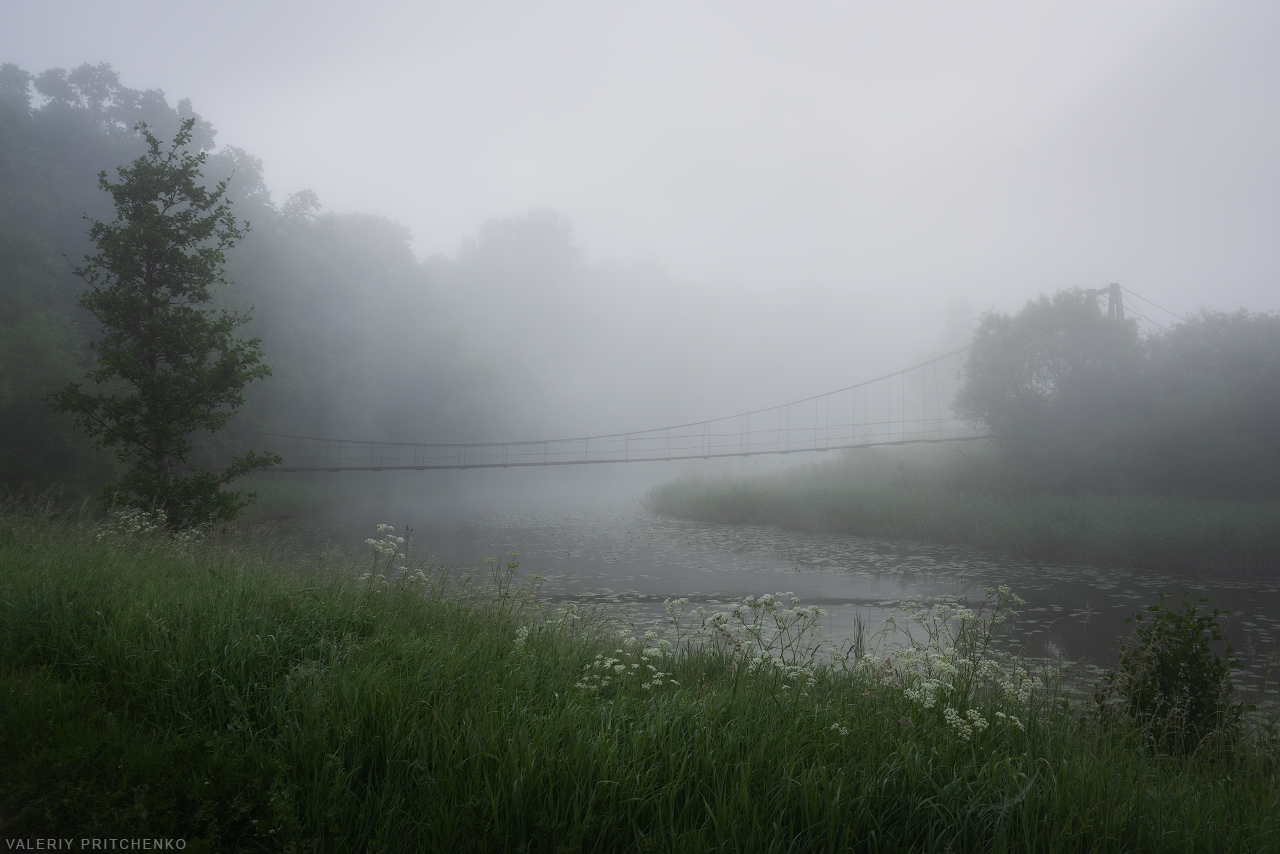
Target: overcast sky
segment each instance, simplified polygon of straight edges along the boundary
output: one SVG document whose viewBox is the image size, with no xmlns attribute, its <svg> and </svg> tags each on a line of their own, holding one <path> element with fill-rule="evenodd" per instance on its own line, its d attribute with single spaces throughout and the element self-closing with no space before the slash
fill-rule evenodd
<svg viewBox="0 0 1280 854">
<path fill-rule="evenodd" d="M 314 188 L 327 210 L 382 213 L 410 227 L 420 254 L 451 253 L 486 218 L 547 206 L 570 217 L 591 259 L 654 259 L 682 277 L 727 286 L 829 292 L 838 307 L 875 302 L 891 322 L 923 310 L 940 329 L 948 298 L 1010 310 L 1042 290 L 1119 282 L 1178 312 L 1200 306 L 1280 310 L 1280 4 L 1272 2 L 722 3 L 282 2 L 223 0 L 219 3 L 2 0 L 0 58 L 33 71 L 107 60 L 130 87 L 163 89 L 172 101 L 186 96 L 219 129 L 219 140 L 260 156 L 277 200 L 301 188 Z"/>
</svg>

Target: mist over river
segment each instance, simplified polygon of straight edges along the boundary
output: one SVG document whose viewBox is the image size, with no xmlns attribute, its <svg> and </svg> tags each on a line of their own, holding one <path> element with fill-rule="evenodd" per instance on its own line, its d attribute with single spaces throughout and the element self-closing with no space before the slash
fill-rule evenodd
<svg viewBox="0 0 1280 854">
<path fill-rule="evenodd" d="M 486 566 L 483 559 L 518 552 L 519 573 L 541 575 L 544 599 L 605 607 L 641 626 L 662 617 L 665 599 L 685 598 L 712 613 L 748 596 L 788 592 L 824 611 L 825 639 L 834 646 L 849 642 L 861 622 L 869 638 L 902 601 L 911 597 L 981 603 L 985 588 L 1007 585 L 1026 601 L 1017 620 L 1004 628 L 1003 644 L 1033 660 L 1085 663 L 1091 672 L 1116 664 L 1117 642 L 1132 633 L 1124 618 L 1154 602 L 1163 590 L 1175 606 L 1187 590 L 1231 614 L 1225 625 L 1245 670 L 1240 681 L 1254 691 L 1264 688 L 1269 702 L 1279 701 L 1277 659 L 1280 655 L 1280 577 L 1197 578 L 1112 566 L 1102 567 L 1020 559 L 967 548 L 841 535 L 804 533 L 763 526 L 730 526 L 664 518 L 650 513 L 640 491 L 633 489 L 548 489 L 545 484 L 532 488 L 421 493 L 406 491 L 380 495 L 353 488 L 347 502 L 282 524 L 282 532 L 311 549 L 328 542 L 360 551 L 379 523 L 413 527 L 414 545 L 461 569 Z"/>
</svg>

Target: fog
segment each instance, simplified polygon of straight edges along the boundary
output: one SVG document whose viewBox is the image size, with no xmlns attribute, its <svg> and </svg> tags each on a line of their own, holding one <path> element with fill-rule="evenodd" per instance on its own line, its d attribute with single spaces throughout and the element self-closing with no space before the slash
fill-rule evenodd
<svg viewBox="0 0 1280 854">
<path fill-rule="evenodd" d="M 769 406 L 883 374 L 965 341 L 973 314 L 989 307 L 1011 312 L 1042 291 L 1120 283 L 1174 311 L 1280 308 L 1280 197 L 1277 8 L 1268 3 L 888 4 L 646 4 L 624 8 L 588 3 L 270 3 L 47 2 L 9 5 L 0 32 L 0 57 L 32 72 L 108 61 L 125 85 L 186 99 L 218 129 L 217 141 L 261 158 L 265 185 L 277 205 L 301 189 L 314 190 L 325 213 L 373 213 L 403 225 L 424 268 L 425 296 L 400 306 L 453 333 L 458 346 L 492 369 L 489 424 L 476 438 L 507 440 L 649 428 Z M 503 223 L 537 227 L 558 258 L 511 254 L 496 236 Z M 352 438 L 468 440 L 384 431 Z"/>
<path fill-rule="evenodd" d="M 1129 851 L 1180 830 L 1194 851 L 1275 832 L 1280 693 L 1280 3 L 1275 0 L 669 2 L 336 0 L 0 0 L 0 681 L 10 685 L 0 737 L 0 835 L 120 836 L 367 850 L 527 847 L 583 849 L 828 847 L 870 835 L 894 849 L 1004 848 L 1045 828 Z M 931 757 L 925 773 L 884 774 L 910 752 Z M 1083 755 L 1046 776 L 1038 758 Z"/>
</svg>

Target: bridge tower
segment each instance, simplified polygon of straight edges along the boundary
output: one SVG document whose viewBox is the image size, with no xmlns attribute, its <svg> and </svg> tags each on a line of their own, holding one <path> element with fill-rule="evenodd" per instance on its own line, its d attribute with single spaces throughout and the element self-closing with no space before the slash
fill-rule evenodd
<svg viewBox="0 0 1280 854">
<path fill-rule="evenodd" d="M 1105 289 L 1086 289 L 1086 295 L 1095 301 L 1098 296 L 1105 294 L 1108 296 L 1108 318 L 1124 320 L 1125 316 L 1123 304 L 1122 289 L 1118 283 L 1112 283 Z"/>
</svg>

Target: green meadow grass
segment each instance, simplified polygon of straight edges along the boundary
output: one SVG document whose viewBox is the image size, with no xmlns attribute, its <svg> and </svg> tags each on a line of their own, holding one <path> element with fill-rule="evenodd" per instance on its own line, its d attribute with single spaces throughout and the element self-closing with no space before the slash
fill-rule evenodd
<svg viewBox="0 0 1280 854">
<path fill-rule="evenodd" d="M 610 619 L 576 620 L 513 589 L 509 576 L 467 585 L 441 568 L 419 563 L 388 581 L 351 556 L 275 557 L 262 546 L 139 535 L 98 538 L 88 525 L 9 513 L 0 527 L 0 836 L 21 837 L 183 837 L 195 851 L 864 851 L 1225 852 L 1280 850 L 1280 751 L 1264 730 L 1205 747 L 1189 757 L 1162 755 L 1122 720 L 1107 723 L 1057 701 L 1049 688 L 1022 701 L 945 693 L 931 709 L 908 696 L 906 679 L 875 669 L 815 665 L 793 650 L 793 666 L 757 666 L 731 644 L 675 645 L 642 655 L 647 639 L 624 644 Z M 942 707 L 966 702 L 992 724 L 963 736 Z M 1020 718 L 1021 727 L 997 723 L 996 707 Z"/>
<path fill-rule="evenodd" d="M 687 479 L 664 484 L 649 494 L 650 507 L 660 515 L 725 524 L 759 524 L 817 533 L 839 533 L 971 546 L 1027 558 L 1156 569 L 1223 572 L 1273 572 L 1280 563 L 1280 501 L 1209 498 L 1163 495 L 1066 495 L 1010 489 L 957 457 L 947 458 L 944 451 L 903 449 L 898 452 L 858 451 L 839 461 L 766 474 L 713 480 Z M 976 464 L 980 469 L 990 464 L 979 455 Z"/>
</svg>

